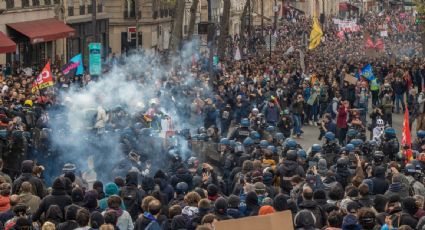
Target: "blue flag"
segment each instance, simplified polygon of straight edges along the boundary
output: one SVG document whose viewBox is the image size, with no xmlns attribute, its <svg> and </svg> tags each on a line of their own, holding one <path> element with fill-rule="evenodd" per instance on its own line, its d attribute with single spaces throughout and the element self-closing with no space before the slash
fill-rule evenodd
<svg viewBox="0 0 425 230">
<path fill-rule="evenodd" d="M 361 71 L 360 75 L 364 77 L 369 81 L 373 80 L 375 79 L 375 75 L 374 77 L 372 66 L 369 64 L 365 66 Z"/>
<path fill-rule="evenodd" d="M 72 77 L 76 75 L 80 75 L 83 74 L 84 70 L 82 58 L 82 56 L 83 55 L 79 54 L 70 59 L 70 62 L 65 65 L 62 69 L 62 73 L 66 76 L 68 77 Z"/>
</svg>

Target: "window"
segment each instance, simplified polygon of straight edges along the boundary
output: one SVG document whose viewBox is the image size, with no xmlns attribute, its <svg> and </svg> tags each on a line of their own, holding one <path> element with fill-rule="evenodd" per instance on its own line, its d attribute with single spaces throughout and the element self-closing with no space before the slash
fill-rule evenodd
<svg viewBox="0 0 425 230">
<path fill-rule="evenodd" d="M 85 5 L 80 5 L 79 8 L 79 13 L 80 15 L 84 15 L 85 13 Z"/>
<path fill-rule="evenodd" d="M 14 8 L 14 0 L 6 0 L 6 9 L 10 9 Z"/>
<path fill-rule="evenodd" d="M 51 0 L 44 0 L 44 4 L 47 5 L 51 5 Z"/>
<path fill-rule="evenodd" d="M 54 4 L 59 4 L 60 2 L 60 0 L 54 0 Z"/>
<path fill-rule="evenodd" d="M 124 8 L 124 18 L 135 18 L 135 0 L 125 0 L 124 3 L 125 3 Z"/>
<path fill-rule="evenodd" d="M 29 7 L 30 3 L 29 5 L 29 0 L 22 0 L 22 7 Z"/>
<path fill-rule="evenodd" d="M 74 16 L 74 1 L 72 0 L 68 0 L 68 16 Z"/>
<path fill-rule="evenodd" d="M 39 6 L 40 5 L 40 1 L 38 0 L 32 0 L 32 5 L 35 6 Z"/>
<path fill-rule="evenodd" d="M 154 11 L 153 14 L 153 19 L 157 19 L 158 15 L 158 11 Z"/>
<path fill-rule="evenodd" d="M 90 14 L 92 13 L 93 8 L 91 4 L 90 4 L 88 5 L 87 6 L 87 13 Z"/>
<path fill-rule="evenodd" d="M 97 10 L 99 13 L 103 12 L 103 4 L 98 4 L 97 7 L 98 9 Z"/>
</svg>

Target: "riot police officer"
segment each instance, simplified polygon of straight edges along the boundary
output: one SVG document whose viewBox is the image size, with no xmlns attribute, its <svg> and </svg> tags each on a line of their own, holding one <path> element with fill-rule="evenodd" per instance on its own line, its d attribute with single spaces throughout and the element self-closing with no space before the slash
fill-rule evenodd
<svg viewBox="0 0 425 230">
<path fill-rule="evenodd" d="M 250 122 L 247 118 L 243 118 L 240 123 L 240 126 L 236 128 L 230 136 L 230 139 L 234 139 L 239 142 L 243 142 L 245 138 L 250 136 L 251 129 L 250 128 Z"/>
<path fill-rule="evenodd" d="M 425 150 L 425 130 L 419 130 L 417 133 L 417 137 L 412 144 L 412 149 L 417 151 L 421 152 Z M 424 148 L 422 147 L 423 145 L 424 147 Z"/>
<path fill-rule="evenodd" d="M 322 147 L 323 151 L 324 158 L 326 159 L 327 163 L 327 165 L 333 165 L 335 161 L 335 159 L 337 155 L 340 151 L 340 147 L 335 137 L 335 134 L 331 132 L 326 132 L 324 136 L 324 143 Z"/>
<path fill-rule="evenodd" d="M 395 160 L 397 154 L 399 150 L 399 144 L 398 140 L 396 136 L 396 133 L 394 129 L 390 127 L 389 127 L 384 130 L 384 138 L 382 141 L 381 146 L 382 151 L 387 158 L 391 161 Z"/>
</svg>

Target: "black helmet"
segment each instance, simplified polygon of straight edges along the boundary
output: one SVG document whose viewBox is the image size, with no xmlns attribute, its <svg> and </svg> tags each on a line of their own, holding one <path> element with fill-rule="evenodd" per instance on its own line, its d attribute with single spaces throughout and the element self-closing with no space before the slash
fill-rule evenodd
<svg viewBox="0 0 425 230">
<path fill-rule="evenodd" d="M 289 150 L 287 153 L 287 160 L 289 160 L 296 161 L 297 159 L 297 151 L 293 150 Z"/>
<path fill-rule="evenodd" d="M 382 151 L 375 151 L 373 155 L 373 159 L 375 163 L 382 163 L 384 160 L 384 155 Z"/>
<path fill-rule="evenodd" d="M 406 165 L 404 169 L 405 174 L 408 175 L 414 175 L 416 172 L 416 168 L 413 164 L 409 163 L 407 164 Z"/>
<path fill-rule="evenodd" d="M 349 162 L 347 158 L 339 158 L 337 161 L 336 166 L 339 168 L 343 168 L 347 167 Z"/>
</svg>

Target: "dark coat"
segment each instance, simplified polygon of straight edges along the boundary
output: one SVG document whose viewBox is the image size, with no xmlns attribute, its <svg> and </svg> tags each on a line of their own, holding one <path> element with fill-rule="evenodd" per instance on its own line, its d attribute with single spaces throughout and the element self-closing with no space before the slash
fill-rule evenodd
<svg viewBox="0 0 425 230">
<path fill-rule="evenodd" d="M 46 213 L 50 206 L 53 205 L 58 205 L 63 213 L 65 213 L 64 208 L 65 210 L 65 207 L 72 204 L 72 200 L 70 196 L 66 194 L 65 190 L 58 189 L 58 190 L 53 189 L 52 194 L 47 196 L 41 200 L 40 206 L 36 212 L 33 216 L 33 221 L 37 221 L 43 213 Z"/>
</svg>

